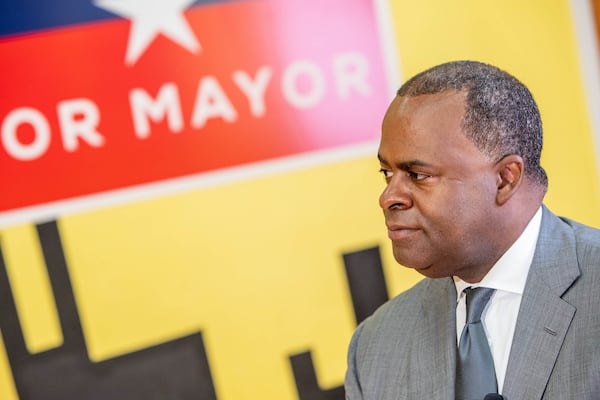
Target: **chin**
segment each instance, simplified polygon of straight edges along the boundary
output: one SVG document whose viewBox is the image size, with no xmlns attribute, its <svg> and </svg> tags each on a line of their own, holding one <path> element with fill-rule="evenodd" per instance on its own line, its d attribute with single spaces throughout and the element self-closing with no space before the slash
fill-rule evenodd
<svg viewBox="0 0 600 400">
<path fill-rule="evenodd" d="M 423 260 L 416 260 L 415 258 L 407 257 L 403 254 L 399 254 L 396 252 L 394 252 L 394 257 L 398 264 L 407 268 L 413 269 L 418 272 L 428 277 L 427 273 L 431 268 L 430 264 L 423 262 Z"/>
<path fill-rule="evenodd" d="M 413 269 L 420 274 L 426 277 L 431 278 L 441 278 L 453 276 L 450 274 L 446 271 L 436 268 L 430 263 L 422 262 L 424 261 L 419 262 L 409 259 L 405 257 L 395 257 L 396 261 L 401 265 L 407 268 Z"/>
<path fill-rule="evenodd" d="M 415 251 L 414 248 L 410 248 L 406 246 L 401 246 L 397 245 L 392 242 L 392 247 L 393 255 L 395 259 L 398 263 L 411 268 L 416 268 L 423 265 L 427 265 L 427 260 L 423 256 L 424 252 L 419 251 Z"/>
<path fill-rule="evenodd" d="M 416 271 L 422 275 L 428 278 L 436 279 L 439 278 L 444 278 L 452 276 L 447 273 L 445 273 L 438 271 L 433 268 L 429 267 L 425 267 L 427 268 L 420 268 L 422 269 L 415 268 Z"/>
</svg>

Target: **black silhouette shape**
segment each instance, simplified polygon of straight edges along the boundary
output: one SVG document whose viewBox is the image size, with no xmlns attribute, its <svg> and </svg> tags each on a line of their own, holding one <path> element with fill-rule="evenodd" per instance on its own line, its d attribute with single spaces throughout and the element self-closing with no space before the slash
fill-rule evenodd
<svg viewBox="0 0 600 400">
<path fill-rule="evenodd" d="M 345 396 L 345 392 L 343 386 L 339 386 L 331 389 L 322 389 L 318 384 L 313 362 L 311 352 L 307 351 L 290 357 L 290 360 L 300 400 L 344 400 Z"/>
<path fill-rule="evenodd" d="M 148 348 L 96 363 L 90 362 L 56 221 L 37 225 L 38 233 L 55 300 L 64 340 L 63 346 L 36 354 L 29 354 L 26 348 L 13 297 L 2 252 L 0 247 L 0 325 L 18 396 L 22 400 L 121 400 L 185 400 L 189 399 L 216 400 L 216 396 L 202 336 L 199 332 Z"/>
<path fill-rule="evenodd" d="M 386 284 L 379 247 L 373 247 L 362 250 L 345 254 L 343 256 L 348 284 L 351 295 L 357 325 L 374 312 L 380 306 L 384 303 L 389 300 L 388 290 Z"/>
<path fill-rule="evenodd" d="M 69 276 L 59 232 L 56 222 L 52 221 L 36 226 L 55 300 L 64 341 L 60 347 L 36 354 L 29 354 L 26 347 L 0 246 L 0 326 L 19 398 L 23 400 L 98 400 L 102 399 L 129 400 L 185 400 L 189 399 L 210 400 L 217 399 L 202 336 L 199 332 L 148 348 L 96 363 L 90 361 Z M 357 324 L 388 299 L 387 290 L 378 246 L 342 255 Z M 343 385 L 324 390 L 319 386 L 310 350 L 289 357 L 300 400 L 345 400 Z"/>
<path fill-rule="evenodd" d="M 379 247 L 373 247 L 359 251 L 343 254 L 345 269 L 357 324 L 374 312 L 377 308 L 389 299 Z M 343 385 L 329 389 L 322 389 L 318 383 L 310 351 L 290 356 L 290 361 L 294 376 L 296 385 L 300 400 L 345 400 L 345 395 Z"/>
</svg>

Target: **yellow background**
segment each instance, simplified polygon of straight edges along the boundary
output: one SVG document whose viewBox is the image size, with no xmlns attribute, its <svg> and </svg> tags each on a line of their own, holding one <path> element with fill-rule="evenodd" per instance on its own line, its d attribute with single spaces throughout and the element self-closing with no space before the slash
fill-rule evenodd
<svg viewBox="0 0 600 400">
<path fill-rule="evenodd" d="M 99 361 L 202 329 L 218 398 L 222 400 L 254 399 L 293 400 L 297 396 L 288 356 L 311 350 L 320 385 L 324 388 L 342 385 L 346 347 L 355 325 L 340 254 L 380 244 L 390 295 L 400 292 L 421 278 L 393 263 L 376 200 L 383 183 L 373 156 L 158 198 L 112 208 L 63 217 L 58 220 L 91 359 Z M 423 2 L 393 1 L 391 5 L 401 76 L 408 77 L 432 65 L 452 59 L 476 59 L 498 65 L 512 73 L 529 86 L 539 104 L 545 127 L 544 163 L 551 181 L 546 203 L 556 212 L 600 228 L 600 189 L 592 143 L 592 135 L 569 1 L 460 1 L 432 0 Z M 29 349 L 32 353 L 59 345 L 62 339 L 33 226 L 23 225 L 2 230 L 0 236 Z M 0 399 L 16 399 L 9 366 L 0 345 Z"/>
</svg>

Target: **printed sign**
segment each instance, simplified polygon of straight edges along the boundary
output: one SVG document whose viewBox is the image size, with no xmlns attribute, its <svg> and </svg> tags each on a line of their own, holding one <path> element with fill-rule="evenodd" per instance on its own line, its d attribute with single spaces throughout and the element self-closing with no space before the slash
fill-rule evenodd
<svg viewBox="0 0 600 400">
<path fill-rule="evenodd" d="M 369 1 L 334 1 L 320 2 L 261 0 L 218 2 L 166 1 L 98 0 L 79 6 L 77 15 L 62 15 L 72 4 L 52 2 L 52 26 L 41 25 L 46 14 L 36 6 L 26 10 L 25 17 L 40 24 L 6 27 L 0 40 L 0 57 L 11 62 L 0 78 L 3 95 L 0 104 L 0 187 L 10 188 L 0 199 L 0 214 L 38 205 L 261 161 L 376 140 L 380 118 L 388 98 L 373 4 Z"/>
<path fill-rule="evenodd" d="M 61 0 L 41 5 L 30 1 L 5 3 L 0 11 L 0 57 L 7 62 L 0 78 L 0 184 L 4 189 L 0 202 L 0 399 L 46 399 L 343 399 L 344 358 L 349 336 L 356 325 L 388 297 L 384 265 L 377 238 L 382 224 L 375 197 L 381 185 L 374 155 L 379 128 L 390 94 L 374 1 L 366 0 L 311 2 L 296 0 L 197 1 L 185 0 L 86 0 L 74 3 Z M 369 155 L 369 162 L 345 155 L 357 151 Z M 193 182 L 182 191 L 175 182 Z"/>
</svg>

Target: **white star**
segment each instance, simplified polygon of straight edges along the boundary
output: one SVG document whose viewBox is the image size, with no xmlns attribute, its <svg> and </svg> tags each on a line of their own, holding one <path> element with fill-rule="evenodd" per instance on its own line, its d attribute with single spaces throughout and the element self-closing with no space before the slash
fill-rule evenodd
<svg viewBox="0 0 600 400">
<path fill-rule="evenodd" d="M 199 52 L 201 47 L 183 14 L 183 10 L 190 6 L 195 0 L 94 0 L 95 5 L 117 15 L 130 19 L 132 23 L 128 42 L 125 63 L 130 66 L 136 63 L 139 58 L 157 35 L 161 33 L 182 47 L 193 53 Z"/>
</svg>

